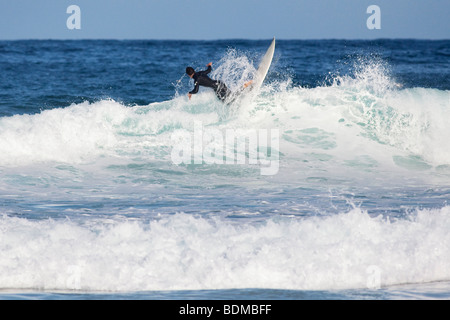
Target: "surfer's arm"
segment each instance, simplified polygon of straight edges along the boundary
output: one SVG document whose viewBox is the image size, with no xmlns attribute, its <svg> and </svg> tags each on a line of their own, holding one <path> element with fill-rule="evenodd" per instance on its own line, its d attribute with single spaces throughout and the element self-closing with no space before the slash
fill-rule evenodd
<svg viewBox="0 0 450 320">
<path fill-rule="evenodd" d="M 198 92 L 199 88 L 199 83 L 197 82 L 195 82 L 195 86 L 193 90 L 188 93 L 189 100 L 191 98 L 192 94 L 196 94 Z"/>
<path fill-rule="evenodd" d="M 211 72 L 212 70 L 212 62 L 210 62 L 207 66 L 207 68 L 204 72 L 204 74 L 207 74 Z"/>
</svg>

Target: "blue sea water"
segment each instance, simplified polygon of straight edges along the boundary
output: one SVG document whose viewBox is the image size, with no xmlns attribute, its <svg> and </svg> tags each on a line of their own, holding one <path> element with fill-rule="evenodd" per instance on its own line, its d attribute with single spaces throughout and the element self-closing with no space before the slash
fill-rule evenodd
<svg viewBox="0 0 450 320">
<path fill-rule="evenodd" d="M 450 299 L 450 125 L 450 41 L 398 40 L 355 41 L 343 40 L 277 41 L 273 64 L 261 89 L 247 93 L 228 106 L 218 101 L 210 90 L 203 88 L 189 100 L 187 96 L 194 83 L 183 73 L 188 65 L 200 70 L 213 61 L 212 77 L 223 80 L 234 92 L 254 76 L 258 63 L 271 40 L 175 41 L 0 41 L 0 299 Z M 226 144 L 229 132 L 236 134 L 236 145 Z M 258 136 L 256 149 L 251 149 L 252 135 Z M 244 138 L 244 149 L 239 149 L 239 136 Z M 226 155 L 237 156 L 229 162 Z"/>
</svg>

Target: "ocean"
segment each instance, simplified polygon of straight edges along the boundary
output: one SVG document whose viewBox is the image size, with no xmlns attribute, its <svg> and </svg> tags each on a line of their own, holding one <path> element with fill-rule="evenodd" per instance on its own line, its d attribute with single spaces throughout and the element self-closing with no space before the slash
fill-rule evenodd
<svg viewBox="0 0 450 320">
<path fill-rule="evenodd" d="M 253 77 L 260 61 L 271 40 L 178 41 L 60 40 L 0 41 L 0 299 L 32 299 L 277 300 L 343 300 L 450 299 L 450 41 L 402 40 L 277 40 L 273 62 L 261 89 L 245 92 L 231 104 L 221 103 L 210 89 L 203 88 L 189 100 L 187 94 L 195 86 L 184 70 L 188 66 L 201 71 L 212 61 L 211 78 L 223 80 L 233 92 L 240 92 L 242 85 Z"/>
</svg>

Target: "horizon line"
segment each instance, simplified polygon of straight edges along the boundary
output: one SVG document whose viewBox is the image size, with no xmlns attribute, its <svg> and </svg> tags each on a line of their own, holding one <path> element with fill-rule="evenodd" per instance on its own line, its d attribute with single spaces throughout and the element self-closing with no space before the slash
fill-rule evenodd
<svg viewBox="0 0 450 320">
<path fill-rule="evenodd" d="M 98 38 L 29 38 L 0 38 L 0 41 L 109 41 L 179 41 L 193 41 L 197 42 L 220 41 L 265 41 L 272 40 L 274 37 L 266 38 L 230 38 L 204 39 L 160 38 L 103 38 Z M 434 41 L 448 41 L 450 38 L 424 38 L 402 37 L 390 37 L 368 38 L 292 38 L 274 38 L 278 41 L 369 41 L 392 40 L 411 40 Z"/>
</svg>

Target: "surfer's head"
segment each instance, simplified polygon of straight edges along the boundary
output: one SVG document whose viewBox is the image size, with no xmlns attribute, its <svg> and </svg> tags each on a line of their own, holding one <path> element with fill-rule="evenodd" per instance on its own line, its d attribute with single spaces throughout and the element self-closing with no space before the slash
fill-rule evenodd
<svg viewBox="0 0 450 320">
<path fill-rule="evenodd" d="M 192 78 L 193 74 L 194 76 L 195 70 L 191 67 L 187 67 L 186 69 L 186 73 Z"/>
</svg>

